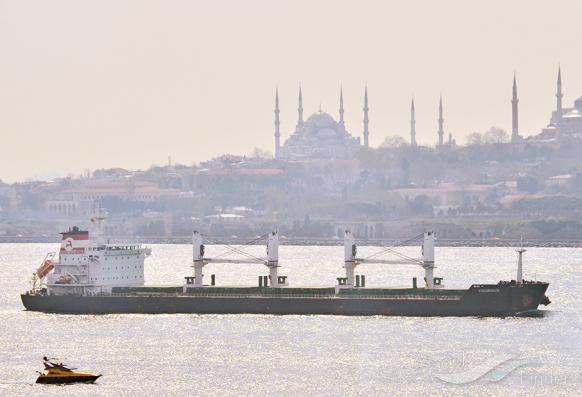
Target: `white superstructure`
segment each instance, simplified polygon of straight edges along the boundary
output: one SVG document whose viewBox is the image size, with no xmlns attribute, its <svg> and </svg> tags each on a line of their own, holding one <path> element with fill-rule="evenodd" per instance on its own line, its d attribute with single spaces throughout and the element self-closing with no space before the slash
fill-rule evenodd
<svg viewBox="0 0 582 397">
<path fill-rule="evenodd" d="M 137 286 L 144 285 L 144 260 L 152 251 L 136 243 L 112 244 L 104 241 L 101 224 L 105 221 L 105 216 L 99 215 L 91 219 L 95 227 L 90 239 L 89 232 L 81 230 L 76 226 L 63 233 L 58 258 L 55 253 L 49 253 L 33 277 L 34 288 L 45 288 L 48 295 L 92 295 L 111 292 L 113 286 Z"/>
</svg>

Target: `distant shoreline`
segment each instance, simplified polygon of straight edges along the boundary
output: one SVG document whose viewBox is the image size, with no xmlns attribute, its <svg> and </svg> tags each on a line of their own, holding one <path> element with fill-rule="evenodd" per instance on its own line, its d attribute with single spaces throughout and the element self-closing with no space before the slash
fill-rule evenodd
<svg viewBox="0 0 582 397">
<path fill-rule="evenodd" d="M 532 247 L 555 248 L 582 248 L 582 240 L 531 240 L 527 241 L 509 240 L 448 239 L 437 239 L 437 246 L 444 247 Z M 280 238 L 280 244 L 290 246 L 341 246 L 344 242 L 340 239 L 324 238 Z M 180 237 L 147 237 L 139 238 L 119 237 L 111 238 L 111 242 L 120 243 L 124 241 L 139 242 L 143 244 L 190 244 L 190 237 L 178 236 Z M 0 236 L 0 244 L 29 243 L 52 243 L 57 244 L 60 242 L 52 238 L 36 236 L 27 237 L 23 236 Z M 386 239 L 363 239 L 358 241 L 360 246 L 417 246 L 419 242 L 400 243 L 404 240 Z M 230 238 L 208 237 L 206 245 L 245 245 L 254 238 Z"/>
</svg>

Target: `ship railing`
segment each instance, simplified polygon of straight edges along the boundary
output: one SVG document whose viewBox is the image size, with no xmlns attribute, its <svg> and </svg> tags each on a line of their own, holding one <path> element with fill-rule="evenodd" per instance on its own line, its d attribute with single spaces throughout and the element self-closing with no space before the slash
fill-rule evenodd
<svg viewBox="0 0 582 397">
<path fill-rule="evenodd" d="M 107 244 L 106 246 L 106 250 L 110 251 L 123 250 L 137 250 L 141 248 L 140 244 L 120 243 L 116 243 L 112 244 Z"/>
<path fill-rule="evenodd" d="M 289 298 L 293 297 L 308 298 L 332 298 L 336 295 L 324 295 L 302 294 L 271 295 L 251 294 L 214 294 L 210 293 L 202 294 L 183 293 L 181 292 L 177 293 L 151 292 L 140 293 L 132 292 L 130 293 L 111 293 L 110 296 L 123 296 L 146 297 L 199 297 L 240 298 L 265 298 L 263 297 L 276 298 L 280 297 Z"/>
<path fill-rule="evenodd" d="M 139 245 L 142 243 L 136 238 L 108 238 L 105 240 L 106 244 L 111 245 L 115 244 L 116 245 Z"/>
<path fill-rule="evenodd" d="M 133 239 L 107 239 L 105 243 L 105 247 L 107 250 L 124 249 L 133 249 L 138 250 L 143 248 L 142 244 L 137 240 Z"/>
<path fill-rule="evenodd" d="M 151 297 L 196 297 L 239 298 L 305 298 L 328 299 L 372 299 L 417 300 L 445 300 L 456 301 L 462 299 L 462 295 L 432 295 L 434 296 L 420 294 L 410 295 L 325 295 L 303 294 L 225 294 L 203 293 L 180 293 L 149 292 L 139 293 L 134 292 L 130 293 L 117 293 L 105 294 L 112 296 Z"/>
</svg>

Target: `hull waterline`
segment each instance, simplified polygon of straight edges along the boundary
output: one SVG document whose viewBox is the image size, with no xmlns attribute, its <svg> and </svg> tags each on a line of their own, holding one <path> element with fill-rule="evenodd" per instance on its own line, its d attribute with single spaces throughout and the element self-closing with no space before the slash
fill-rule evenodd
<svg viewBox="0 0 582 397">
<path fill-rule="evenodd" d="M 445 296 L 441 295 L 429 296 L 392 297 L 388 296 L 368 297 L 345 297 L 341 296 L 319 297 L 228 296 L 203 296 L 179 295 L 157 296 L 108 295 L 98 296 L 71 296 L 21 295 L 22 301 L 27 310 L 51 313 L 86 314 L 140 313 L 162 314 L 177 313 L 214 314 L 244 314 L 345 315 L 366 316 L 373 315 L 396 316 L 505 316 L 536 310 L 545 297 L 548 283 L 533 283 L 520 285 L 474 285 L 461 296 Z"/>
</svg>

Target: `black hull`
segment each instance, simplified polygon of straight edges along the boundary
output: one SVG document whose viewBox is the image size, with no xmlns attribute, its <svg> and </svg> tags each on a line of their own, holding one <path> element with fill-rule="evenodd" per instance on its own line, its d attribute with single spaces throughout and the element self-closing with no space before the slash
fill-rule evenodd
<svg viewBox="0 0 582 397">
<path fill-rule="evenodd" d="M 536 310 L 544 298 L 548 283 L 532 283 L 518 285 L 504 284 L 474 285 L 458 298 L 444 297 L 440 295 L 429 295 L 421 297 L 414 295 L 409 298 L 401 296 L 395 297 L 386 296 L 370 297 L 344 297 L 340 296 L 326 297 L 208 296 L 179 295 L 159 296 L 108 295 L 102 296 L 52 296 L 25 294 L 21 295 L 22 301 L 27 310 L 51 313 L 86 314 L 140 313 L 157 314 L 182 313 L 211 314 L 338 315 L 368 316 L 373 315 L 398 316 L 506 316 Z"/>
<path fill-rule="evenodd" d="M 97 375 L 93 376 L 74 376 L 70 377 L 64 376 L 41 376 L 37 379 L 36 383 L 41 384 L 65 384 L 88 383 L 94 383 L 97 379 L 101 377 L 101 375 Z"/>
</svg>

